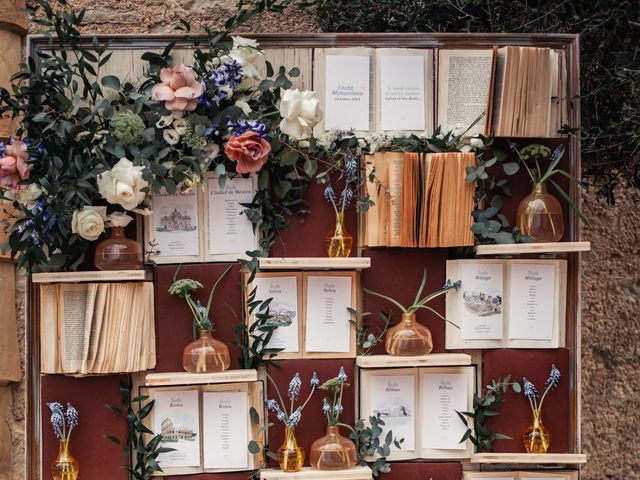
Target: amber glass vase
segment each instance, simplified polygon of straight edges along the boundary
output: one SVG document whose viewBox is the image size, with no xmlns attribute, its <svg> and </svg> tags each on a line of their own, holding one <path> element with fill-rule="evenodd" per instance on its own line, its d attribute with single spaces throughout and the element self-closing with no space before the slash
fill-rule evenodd
<svg viewBox="0 0 640 480">
<path fill-rule="evenodd" d="M 310 462 L 312 467 L 321 470 L 341 470 L 350 468 L 356 464 L 357 460 L 355 445 L 350 439 L 344 437 L 340 434 L 338 426 L 327 426 L 327 430 L 326 435 L 317 440 L 312 444 L 310 454 Z"/>
<path fill-rule="evenodd" d="M 200 329 L 198 339 L 186 346 L 183 352 L 183 368 L 187 371 L 193 373 L 208 373 L 221 372 L 227 370 L 230 365 L 230 356 L 228 348 L 224 343 L 214 338 L 210 330 Z"/>
<path fill-rule="evenodd" d="M 139 243 L 125 236 L 123 227 L 113 226 L 109 237 L 98 244 L 95 254 L 94 259 L 95 266 L 101 270 L 129 270 L 142 268 L 143 262 L 142 250 Z"/>
<path fill-rule="evenodd" d="M 520 202 L 517 211 L 517 223 L 522 234 L 529 236 L 536 242 L 557 242 L 562 238 L 564 231 L 564 226 L 562 208 L 559 202 L 555 197 L 548 193 L 545 183 L 537 183 L 533 185 L 532 192 Z"/>
<path fill-rule="evenodd" d="M 396 356 L 408 356 L 425 355 L 431 352 L 433 348 L 432 336 L 430 330 L 416 321 L 415 313 L 403 313 L 400 323 L 390 329 L 386 334 L 385 347 L 388 354 Z"/>
<path fill-rule="evenodd" d="M 535 415 L 532 423 L 522 436 L 525 449 L 527 453 L 539 453 L 537 454 L 547 453 L 550 443 L 551 435 L 545 428 L 539 416 Z"/>
<path fill-rule="evenodd" d="M 58 455 L 51 465 L 51 476 L 52 480 L 75 480 L 78 478 L 79 468 L 79 464 L 71 454 L 69 451 L 69 447 L 68 440 L 60 440 L 59 445 L 59 451 Z"/>
<path fill-rule="evenodd" d="M 301 470 L 304 463 L 305 455 L 304 451 L 298 444 L 295 434 L 295 428 L 286 426 L 285 429 L 285 436 L 283 444 L 279 448 L 277 453 L 280 469 L 284 472 L 297 472 Z"/>
<path fill-rule="evenodd" d="M 335 226 L 333 229 L 325 238 L 325 245 L 328 257 L 349 257 L 352 248 L 353 240 L 352 236 L 347 231 L 344 221 L 344 213 L 336 213 Z"/>
</svg>

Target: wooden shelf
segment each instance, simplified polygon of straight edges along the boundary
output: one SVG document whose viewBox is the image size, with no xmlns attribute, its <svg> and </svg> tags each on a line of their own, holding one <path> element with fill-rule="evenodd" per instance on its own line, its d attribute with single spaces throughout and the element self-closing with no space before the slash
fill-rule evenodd
<svg viewBox="0 0 640 480">
<path fill-rule="evenodd" d="M 368 257 L 352 257 L 342 258 L 320 257 L 269 257 L 269 258 L 259 258 L 259 268 L 263 270 L 329 270 L 333 269 L 350 270 L 365 269 L 371 267 L 371 259 Z"/>
<path fill-rule="evenodd" d="M 362 368 L 392 368 L 442 366 L 460 366 L 471 365 L 471 356 L 463 353 L 438 353 L 419 356 L 400 356 L 382 355 L 356 356 L 356 365 Z"/>
<path fill-rule="evenodd" d="M 486 464 L 577 464 L 585 464 L 587 461 L 587 454 L 558 453 L 540 454 L 514 453 L 480 453 L 471 455 L 471 463 Z"/>
<path fill-rule="evenodd" d="M 145 386 L 151 386 L 193 385 L 200 384 L 214 384 L 225 383 L 248 382 L 254 382 L 258 380 L 257 371 L 254 369 L 244 369 L 242 370 L 228 370 L 224 372 L 214 373 L 195 373 L 183 372 L 161 373 L 155 373 L 147 374 L 145 378 Z"/>
<path fill-rule="evenodd" d="M 372 480 L 371 468 L 364 466 L 357 466 L 347 470 L 328 471 L 326 470 L 317 470 L 309 467 L 305 467 L 299 472 L 283 472 L 280 470 L 268 469 L 260 471 L 260 479 L 265 480 L 304 480 L 308 479 L 321 480 L 329 479 L 342 480 Z"/>
<path fill-rule="evenodd" d="M 101 271 L 58 272 L 38 273 L 32 275 L 32 283 L 67 283 L 90 282 L 107 282 L 130 281 L 152 281 L 152 270 L 139 269 L 141 270 Z"/>
<path fill-rule="evenodd" d="M 544 243 L 530 243 L 508 244 L 480 245 L 476 245 L 476 255 L 506 255 L 529 254 L 562 253 L 590 251 L 590 242 L 586 241 L 578 242 L 566 242 Z"/>
</svg>

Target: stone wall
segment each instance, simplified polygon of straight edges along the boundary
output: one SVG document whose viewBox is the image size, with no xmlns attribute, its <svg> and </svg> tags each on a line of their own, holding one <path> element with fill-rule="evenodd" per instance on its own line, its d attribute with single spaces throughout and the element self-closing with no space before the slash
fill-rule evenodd
<svg viewBox="0 0 640 480">
<path fill-rule="evenodd" d="M 640 191 L 629 192 L 619 189 L 615 208 L 599 203 L 591 193 L 585 195 L 584 208 L 591 223 L 585 230 L 584 239 L 592 241 L 592 251 L 583 256 L 583 374 L 583 421 L 583 450 L 589 454 L 589 464 L 585 467 L 583 478 L 589 480 L 632 478 L 640 477 L 640 457 L 635 454 L 635 418 L 640 406 L 640 380 L 634 375 L 640 366 L 640 326 L 634 322 L 639 306 L 640 272 L 640 219 L 636 210 L 640 205 Z M 161 1 L 139 0 L 69 0 L 69 4 L 78 9 L 87 8 L 85 33 L 149 33 L 172 32 L 180 17 L 188 20 L 196 31 L 203 25 L 220 26 L 233 10 L 234 0 L 171 0 Z M 281 14 L 268 14 L 254 21 L 243 31 L 262 32 L 317 32 L 319 28 L 313 17 L 292 8 Z M 14 423 L 12 430 L 19 440 L 23 434 L 24 413 L 21 405 L 14 404 Z M 16 457 L 17 472 L 23 472 L 23 457 Z M 15 473 L 14 480 L 22 479 L 22 473 Z"/>
</svg>

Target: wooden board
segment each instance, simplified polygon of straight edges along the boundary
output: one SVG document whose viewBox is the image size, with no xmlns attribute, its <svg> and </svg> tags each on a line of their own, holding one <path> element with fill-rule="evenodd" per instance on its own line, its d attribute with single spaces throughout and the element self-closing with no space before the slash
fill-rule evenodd
<svg viewBox="0 0 640 480">
<path fill-rule="evenodd" d="M 341 258 L 319 257 L 272 257 L 268 258 L 259 258 L 259 268 L 263 270 L 297 270 L 321 270 L 342 269 L 346 270 L 359 269 L 365 269 L 371 267 L 371 259 L 367 257 L 353 257 Z"/>
<path fill-rule="evenodd" d="M 476 245 L 476 255 L 506 255 L 529 254 L 561 253 L 590 251 L 592 245 L 587 241 L 581 241 L 577 242 L 565 242 L 543 243 L 498 244 L 490 245 Z"/>
<path fill-rule="evenodd" d="M 32 283 L 65 283 L 88 282 L 108 282 L 131 281 L 152 281 L 152 272 L 147 270 L 124 270 L 122 271 L 90 271 L 68 272 L 34 273 L 32 276 Z"/>
<path fill-rule="evenodd" d="M 397 368 L 414 367 L 437 366 L 458 366 L 471 365 L 471 356 L 463 353 L 441 353 L 437 354 L 432 354 L 417 356 L 402 356 L 380 355 L 356 356 L 356 365 L 362 368 Z"/>
<path fill-rule="evenodd" d="M 265 480 L 328 480 L 332 479 L 341 480 L 368 480 L 373 478 L 371 471 L 368 467 L 362 466 L 357 466 L 347 470 L 339 470 L 335 471 L 319 470 L 309 467 L 305 467 L 299 472 L 282 472 L 281 470 L 269 469 L 260 471 L 260 479 Z"/>
<path fill-rule="evenodd" d="M 0 333 L 0 375 L 0 384 L 11 381 L 19 381 L 21 377 L 17 334 L 16 311 L 15 307 L 16 301 L 15 274 L 15 268 L 13 263 L 4 262 L 0 262 Z"/>
<path fill-rule="evenodd" d="M 488 464 L 579 464 L 584 464 L 587 460 L 587 455 L 578 453 L 554 454 L 501 453 L 481 453 L 471 455 L 471 463 Z"/>
<path fill-rule="evenodd" d="M 242 382 L 254 382 L 258 380 L 257 370 L 228 370 L 224 372 L 214 373 L 192 373 L 186 372 L 164 373 L 157 373 L 147 374 L 144 382 L 146 386 L 162 386 L 185 385 L 208 384 L 233 383 Z"/>
</svg>

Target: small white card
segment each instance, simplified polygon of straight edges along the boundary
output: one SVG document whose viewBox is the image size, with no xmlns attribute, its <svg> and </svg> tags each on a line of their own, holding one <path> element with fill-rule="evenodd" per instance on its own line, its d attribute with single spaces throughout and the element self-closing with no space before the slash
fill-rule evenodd
<svg viewBox="0 0 640 480">
<path fill-rule="evenodd" d="M 278 325 L 273 334 L 268 344 L 268 348 L 283 348 L 282 353 L 294 353 L 300 351 L 299 340 L 298 284 L 296 276 L 267 276 L 261 277 L 255 276 L 250 288 L 256 287 L 256 301 L 263 301 L 272 298 L 269 308 L 269 312 L 271 316 L 271 321 Z M 256 308 L 252 314 L 260 313 Z"/>
<path fill-rule="evenodd" d="M 325 130 L 335 129 L 365 131 L 369 131 L 370 109 L 370 56 L 354 56 L 326 55 L 325 64 L 325 105 L 324 122 Z"/>
<path fill-rule="evenodd" d="M 208 251 L 209 255 L 239 254 L 243 256 L 245 252 L 256 249 L 256 243 L 252 223 L 243 212 L 245 208 L 241 204 L 251 203 L 254 195 L 253 180 L 249 178 L 236 177 L 226 179 L 224 187 L 221 188 L 217 177 L 209 177 L 207 181 L 209 240 Z"/>
<path fill-rule="evenodd" d="M 503 266 L 499 263 L 483 263 L 461 262 L 460 267 L 460 279 L 462 283 L 461 288 L 457 295 L 461 303 L 460 307 L 461 317 L 461 338 L 466 340 L 487 339 L 503 339 Z"/>
<path fill-rule="evenodd" d="M 160 447 L 174 448 L 174 451 L 159 454 L 157 460 L 161 468 L 190 467 L 199 467 L 201 463 L 200 459 L 199 402 L 199 392 L 195 390 L 154 391 L 153 396 L 155 402 L 153 412 L 153 430 L 156 435 L 160 433 L 163 437 Z"/>
<path fill-rule="evenodd" d="M 203 393 L 203 437 L 204 469 L 237 469 L 249 467 L 248 452 L 247 447 L 249 440 L 247 420 L 248 412 L 248 400 L 246 392 L 204 392 Z"/>
<path fill-rule="evenodd" d="M 198 198 L 196 188 L 192 188 L 189 192 L 170 195 L 161 192 L 153 196 L 153 216 L 152 233 L 155 244 L 153 250 L 158 252 L 158 257 L 177 256 L 200 256 L 200 231 L 198 211 Z"/>
<path fill-rule="evenodd" d="M 392 431 L 395 438 L 405 440 L 401 445 L 401 450 L 411 451 L 416 449 L 415 434 L 415 418 L 416 413 L 415 396 L 415 375 L 401 375 L 389 376 L 375 375 L 370 377 L 370 389 L 369 394 L 371 409 L 368 413 L 372 416 L 379 414 L 381 419 L 386 423 L 379 438 L 384 439 L 388 431 Z M 394 445 L 391 449 L 397 449 Z"/>
<path fill-rule="evenodd" d="M 509 321 L 509 339 L 546 340 L 553 340 L 555 293 L 555 265 L 514 263 L 510 268 L 509 307 L 508 317 Z"/>
<path fill-rule="evenodd" d="M 468 375 L 464 373 L 428 373 L 421 375 L 422 421 L 422 449 L 431 449 L 464 450 L 468 447 L 465 442 L 459 443 L 466 430 L 464 425 L 459 418 L 456 411 L 468 411 Z"/>
<path fill-rule="evenodd" d="M 350 351 L 351 324 L 350 320 L 351 316 L 348 310 L 352 305 L 352 278 L 343 276 L 308 276 L 307 284 L 306 321 L 305 352 L 338 352 L 345 353 Z"/>
<path fill-rule="evenodd" d="M 381 125 L 382 130 L 387 131 L 412 130 L 424 131 L 426 127 L 425 120 L 425 79 L 424 56 L 406 55 L 408 56 L 379 56 L 379 89 Z"/>
</svg>

